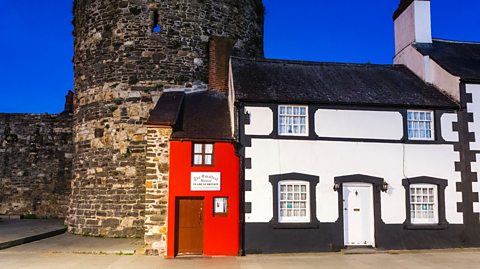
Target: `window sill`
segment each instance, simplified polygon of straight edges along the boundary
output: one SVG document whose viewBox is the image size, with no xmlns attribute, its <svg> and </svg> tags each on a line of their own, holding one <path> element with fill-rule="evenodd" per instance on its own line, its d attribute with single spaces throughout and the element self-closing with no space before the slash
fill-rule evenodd
<svg viewBox="0 0 480 269">
<path fill-rule="evenodd" d="M 447 223 L 433 224 L 419 224 L 405 223 L 404 225 L 404 229 L 409 230 L 443 230 L 448 229 L 448 225 Z"/>
<path fill-rule="evenodd" d="M 272 228 L 275 229 L 318 229 L 319 227 L 319 223 L 316 223 L 313 222 L 309 223 L 271 223 Z"/>
<path fill-rule="evenodd" d="M 278 134 L 279 137 L 306 137 L 310 136 L 306 133 L 307 134 Z"/>
</svg>

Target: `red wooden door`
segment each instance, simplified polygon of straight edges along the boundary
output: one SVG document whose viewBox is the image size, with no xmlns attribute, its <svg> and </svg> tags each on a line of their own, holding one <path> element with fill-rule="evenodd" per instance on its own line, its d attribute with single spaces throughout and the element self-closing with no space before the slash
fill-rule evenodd
<svg viewBox="0 0 480 269">
<path fill-rule="evenodd" d="M 203 254 L 204 244 L 204 236 L 203 213 L 203 207 L 204 203 L 203 199 L 179 199 L 177 202 L 178 213 L 177 230 L 178 234 L 177 245 L 177 254 L 182 255 L 199 255 Z"/>
</svg>

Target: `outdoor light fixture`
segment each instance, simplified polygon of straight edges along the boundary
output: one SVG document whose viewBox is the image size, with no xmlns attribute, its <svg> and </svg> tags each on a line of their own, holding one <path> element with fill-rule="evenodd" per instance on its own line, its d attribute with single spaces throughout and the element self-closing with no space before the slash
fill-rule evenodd
<svg viewBox="0 0 480 269">
<path fill-rule="evenodd" d="M 250 124 L 250 113 L 247 111 L 245 111 L 245 122 L 246 124 Z"/>
<path fill-rule="evenodd" d="M 382 192 L 387 192 L 388 190 L 389 184 L 385 181 L 383 181 L 382 188 Z"/>
</svg>

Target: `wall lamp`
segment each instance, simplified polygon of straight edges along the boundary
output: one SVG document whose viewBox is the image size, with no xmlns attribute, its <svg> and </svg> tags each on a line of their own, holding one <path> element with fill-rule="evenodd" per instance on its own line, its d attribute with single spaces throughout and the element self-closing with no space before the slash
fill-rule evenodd
<svg viewBox="0 0 480 269">
<path fill-rule="evenodd" d="M 383 181 L 381 190 L 383 191 L 381 192 L 387 192 L 389 187 L 389 184 L 385 181 Z"/>
</svg>

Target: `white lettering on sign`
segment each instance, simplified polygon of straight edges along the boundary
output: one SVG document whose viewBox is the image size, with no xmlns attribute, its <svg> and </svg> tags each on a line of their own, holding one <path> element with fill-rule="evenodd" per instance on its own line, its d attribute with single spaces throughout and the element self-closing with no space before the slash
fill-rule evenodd
<svg viewBox="0 0 480 269">
<path fill-rule="evenodd" d="M 191 191 L 220 191 L 221 189 L 221 173 L 219 172 L 192 172 L 191 175 Z"/>
</svg>

